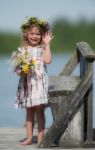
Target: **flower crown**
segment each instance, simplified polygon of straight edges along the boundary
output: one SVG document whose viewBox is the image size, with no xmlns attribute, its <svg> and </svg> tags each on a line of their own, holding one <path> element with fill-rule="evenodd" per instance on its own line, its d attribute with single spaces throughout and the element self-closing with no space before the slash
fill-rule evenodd
<svg viewBox="0 0 95 150">
<path fill-rule="evenodd" d="M 46 21 L 39 19 L 36 17 L 32 17 L 28 19 L 27 22 L 21 25 L 21 29 L 23 32 L 27 29 L 31 27 L 31 25 L 41 26 L 39 27 L 45 32 L 49 30 L 49 25 Z"/>
</svg>

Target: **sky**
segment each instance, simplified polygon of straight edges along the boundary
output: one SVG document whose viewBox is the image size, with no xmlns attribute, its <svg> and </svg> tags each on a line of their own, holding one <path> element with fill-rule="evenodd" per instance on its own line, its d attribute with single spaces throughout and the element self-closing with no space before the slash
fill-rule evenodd
<svg viewBox="0 0 95 150">
<path fill-rule="evenodd" d="M 81 17 L 86 19 L 90 21 L 95 20 L 95 0 L 0 0 L 0 30 L 7 31 L 19 31 L 20 29 L 21 24 L 25 22 L 26 18 L 26 17 L 35 16 L 42 19 L 46 20 L 52 24 L 55 20 L 55 19 L 63 17 L 71 21 L 78 21 Z"/>
</svg>

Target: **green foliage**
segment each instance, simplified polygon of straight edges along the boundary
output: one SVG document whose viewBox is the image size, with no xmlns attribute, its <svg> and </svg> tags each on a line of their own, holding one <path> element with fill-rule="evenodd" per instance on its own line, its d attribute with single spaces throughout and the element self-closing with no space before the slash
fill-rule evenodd
<svg viewBox="0 0 95 150">
<path fill-rule="evenodd" d="M 84 41 L 88 42 L 91 46 L 93 49 L 95 46 L 95 22 L 88 22 L 84 20 L 82 20 L 79 22 L 75 24 L 73 24 L 63 19 L 62 19 L 55 21 L 55 22 L 52 26 L 52 31 L 54 35 L 54 38 L 52 42 L 52 49 L 53 49 L 57 52 L 72 51 L 76 49 L 75 44 L 75 43 L 80 41 Z"/>
<path fill-rule="evenodd" d="M 11 33 L 2 33 L 1 31 L 0 36 L 0 55 L 10 54 L 11 52 L 17 49 L 18 46 L 19 48 L 20 38 L 19 34 Z"/>
<path fill-rule="evenodd" d="M 65 52 L 71 52 L 76 49 L 75 44 L 77 42 L 81 41 L 85 41 L 89 43 L 94 50 L 95 48 L 95 22 L 88 22 L 84 20 L 82 20 L 79 22 L 75 23 L 71 23 L 68 21 L 62 18 L 63 19 L 55 20 L 55 21 L 52 25 L 52 30 L 54 37 L 51 44 L 51 48 L 54 53 Z M 20 45 L 20 34 L 10 33 L 2 33 L 1 31 L 0 36 L 0 55 L 3 54 L 9 54 L 13 51 L 17 49 Z"/>
</svg>

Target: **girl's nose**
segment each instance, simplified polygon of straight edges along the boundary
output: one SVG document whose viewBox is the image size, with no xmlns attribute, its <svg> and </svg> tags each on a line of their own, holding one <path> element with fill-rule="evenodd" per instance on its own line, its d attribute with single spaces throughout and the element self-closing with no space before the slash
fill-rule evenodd
<svg viewBox="0 0 95 150">
<path fill-rule="evenodd" d="M 35 34 L 32 36 L 35 38 L 38 36 Z"/>
</svg>

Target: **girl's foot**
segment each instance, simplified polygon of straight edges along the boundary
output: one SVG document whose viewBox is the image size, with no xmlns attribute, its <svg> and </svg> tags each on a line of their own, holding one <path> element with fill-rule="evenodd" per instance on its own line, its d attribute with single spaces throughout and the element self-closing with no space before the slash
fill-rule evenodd
<svg viewBox="0 0 95 150">
<path fill-rule="evenodd" d="M 22 140 L 21 145 L 31 145 L 32 144 L 32 140 L 28 139 L 27 139 L 23 141 Z"/>
<path fill-rule="evenodd" d="M 44 136 L 43 132 L 42 134 L 41 132 L 38 136 L 38 144 L 40 144 Z"/>
</svg>

